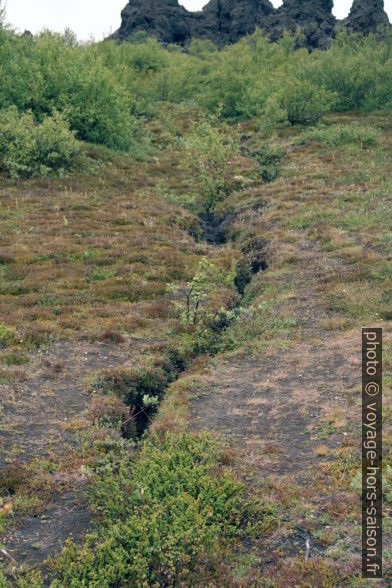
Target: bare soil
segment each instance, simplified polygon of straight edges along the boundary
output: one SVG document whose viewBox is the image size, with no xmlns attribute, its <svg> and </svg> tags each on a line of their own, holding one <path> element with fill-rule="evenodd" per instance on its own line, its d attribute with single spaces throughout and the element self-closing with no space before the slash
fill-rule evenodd
<svg viewBox="0 0 392 588">
<path fill-rule="evenodd" d="M 90 401 L 89 379 L 100 370 L 120 365 L 124 367 L 131 366 L 137 353 L 143 349 L 143 342 L 124 338 L 124 343 L 112 342 L 60 341 L 30 355 L 30 362 L 18 379 L 14 379 L 12 387 L 3 384 L 1 402 L 1 450 L 0 467 L 41 464 L 43 460 L 50 460 L 50 465 L 60 463 L 66 470 L 50 471 L 46 479 L 51 486 L 47 505 L 28 516 L 15 515 L 8 523 L 9 530 L 3 539 L 7 553 L 20 565 L 36 565 L 59 551 L 67 538 L 80 539 L 90 526 L 91 518 L 83 490 L 88 481 L 77 463 L 67 465 L 67 454 L 73 461 L 78 452 L 78 433 L 86 425 L 84 412 Z"/>
<path fill-rule="evenodd" d="M 101 369 L 110 368 L 120 365 L 127 366 L 132 365 L 135 350 L 141 347 L 139 343 L 113 343 L 73 341 L 61 341 L 31 355 L 31 360 L 27 367 L 15 370 L 19 380 L 10 385 L 2 385 L 0 445 L 1 449 L 0 467 L 15 460 L 25 463 L 38 456 L 42 459 L 53 451 L 64 450 L 64 446 L 70 443 L 74 437 L 72 431 L 77 425 L 76 419 L 81 419 L 90 397 L 88 386 L 88 378 Z"/>
<path fill-rule="evenodd" d="M 83 496 L 78 489 L 73 491 L 60 494 L 55 496 L 42 515 L 29 516 L 21 520 L 14 530 L 9 533 L 5 541 L 7 551 L 17 562 L 18 566 L 34 566 L 59 552 L 67 539 L 71 538 L 77 542 L 81 539 L 91 524 L 91 517 Z"/>
</svg>

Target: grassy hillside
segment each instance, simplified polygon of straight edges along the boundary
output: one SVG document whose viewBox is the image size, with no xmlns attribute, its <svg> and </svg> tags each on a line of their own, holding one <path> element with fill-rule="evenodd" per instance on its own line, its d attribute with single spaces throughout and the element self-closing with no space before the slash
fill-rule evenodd
<svg viewBox="0 0 392 588">
<path fill-rule="evenodd" d="M 188 55 L 139 36 L 132 43 L 79 46 L 71 34 L 20 38 L 4 27 L 0 29 L 0 420 L 0 524 L 2 531 L 0 586 L 105 587 L 124 586 L 324 586 L 368 586 L 360 577 L 360 328 L 365 322 L 385 327 L 385 388 L 390 384 L 391 347 L 391 41 L 341 36 L 328 52 L 294 51 L 295 40 L 288 37 L 272 46 L 258 34 L 220 52 L 208 43 L 193 42 Z M 391 582 L 391 434 L 385 426 L 385 578 L 380 587 Z M 387 426 L 391 416 L 390 396 L 386 392 L 384 409 Z M 304 557 L 308 540 L 311 558 Z"/>
</svg>

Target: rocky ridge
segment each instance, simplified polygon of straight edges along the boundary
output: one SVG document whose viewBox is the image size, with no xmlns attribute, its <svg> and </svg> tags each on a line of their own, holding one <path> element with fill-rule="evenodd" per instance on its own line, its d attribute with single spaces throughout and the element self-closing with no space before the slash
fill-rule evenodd
<svg viewBox="0 0 392 588">
<path fill-rule="evenodd" d="M 284 0 L 283 5 L 276 10 L 269 0 L 212 0 L 200 11 L 192 13 L 179 4 L 178 0 L 130 0 L 122 12 L 122 22 L 119 30 L 112 37 L 121 41 L 129 40 L 136 32 L 143 31 L 165 44 L 175 43 L 185 46 L 193 39 L 211 40 L 220 47 L 237 41 L 259 28 L 272 40 L 278 40 L 286 30 L 294 33 L 301 30 L 304 36 L 304 45 L 310 49 L 327 48 L 335 35 L 338 22 L 333 14 L 333 0 Z M 389 25 L 389 20 L 384 8 L 384 0 L 354 0 L 350 14 L 342 24 L 353 31 L 368 34 L 377 30 L 379 26 Z"/>
<path fill-rule="evenodd" d="M 376 30 L 381 26 L 389 26 L 389 19 L 387 14 L 384 9 L 384 0 L 354 0 L 350 13 L 347 19 L 344 21 L 347 27 L 355 32 L 362 33 L 366 35 Z"/>
</svg>

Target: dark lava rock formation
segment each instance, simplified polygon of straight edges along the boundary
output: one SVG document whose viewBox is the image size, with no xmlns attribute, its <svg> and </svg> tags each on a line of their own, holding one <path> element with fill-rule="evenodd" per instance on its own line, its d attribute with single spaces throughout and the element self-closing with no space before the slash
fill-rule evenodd
<svg viewBox="0 0 392 588">
<path fill-rule="evenodd" d="M 186 44 L 192 36 L 193 28 L 195 19 L 193 14 L 187 11 L 184 7 L 180 6 L 177 0 L 130 0 L 127 5 L 121 13 L 122 21 L 120 29 L 114 36 L 121 40 L 126 40 L 139 31 L 144 31 L 153 36 L 163 43 L 167 44 L 171 43 Z"/>
<path fill-rule="evenodd" d="M 261 26 L 266 22 L 268 17 L 274 14 L 275 10 L 272 4 L 269 0 L 211 0 L 204 8 L 201 13 L 194 13 L 199 19 L 198 27 L 194 31 L 193 37 L 199 38 L 210 39 L 219 46 L 237 42 L 244 36 L 253 33 L 257 26 Z"/>
<path fill-rule="evenodd" d="M 332 12 L 333 8 L 333 0 L 284 0 L 283 5 L 277 9 L 276 13 L 267 24 L 267 32 L 272 40 L 277 40 L 287 31 L 294 33 L 301 29 L 305 37 L 304 44 L 310 49 L 323 48 L 327 48 L 335 34 L 335 30 L 336 20 Z"/>
<path fill-rule="evenodd" d="M 155 37 L 164 44 L 176 43 L 185 46 L 194 38 L 211 40 L 220 47 L 236 42 L 243 37 L 254 32 L 258 27 L 273 40 L 279 39 L 285 31 L 296 32 L 301 30 L 304 36 L 304 45 L 311 50 L 318 48 L 327 48 L 334 36 L 337 22 L 332 12 L 334 0 L 285 0 L 280 8 L 275 9 L 269 0 L 211 0 L 200 12 L 189 12 L 175 0 L 130 0 L 122 12 L 122 25 L 112 38 L 122 41 L 129 39 L 140 30 Z M 349 29 L 366 34 L 376 30 L 381 25 L 389 25 L 388 17 L 384 10 L 384 0 L 354 0 L 349 17 L 343 22 Z"/>
<path fill-rule="evenodd" d="M 193 38 L 206 39 L 211 40 L 219 46 L 223 46 L 237 41 L 245 35 L 253 33 L 258 25 L 264 22 L 266 18 L 274 13 L 274 6 L 267 0 L 211 0 L 203 10 L 198 12 L 190 12 L 180 5 L 177 0 L 131 0 L 122 12 L 122 23 L 120 28 L 113 37 L 122 40 L 126 40 L 136 32 L 143 31 L 154 36 L 163 43 L 177 43 L 185 45 Z"/>
<path fill-rule="evenodd" d="M 387 14 L 384 9 L 384 0 L 354 0 L 349 16 L 345 21 L 346 26 L 355 32 L 366 34 L 377 31 L 378 27 L 389 25 L 389 19 Z"/>
</svg>

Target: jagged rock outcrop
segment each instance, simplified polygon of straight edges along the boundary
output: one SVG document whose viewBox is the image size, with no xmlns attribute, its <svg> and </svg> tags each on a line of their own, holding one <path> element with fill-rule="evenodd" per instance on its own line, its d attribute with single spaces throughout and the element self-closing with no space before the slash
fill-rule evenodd
<svg viewBox="0 0 392 588">
<path fill-rule="evenodd" d="M 185 46 L 194 38 L 211 40 L 220 47 L 236 42 L 243 37 L 254 32 L 258 27 L 273 40 L 279 39 L 286 31 L 295 32 L 302 31 L 304 35 L 304 46 L 311 50 L 318 48 L 327 48 L 335 35 L 337 21 L 333 15 L 333 0 L 285 0 L 280 8 L 275 9 L 269 0 L 212 0 L 199 12 L 189 12 L 175 0 L 130 0 L 122 12 L 122 23 L 120 28 L 112 37 L 119 40 L 127 40 L 139 31 L 144 31 L 155 37 L 164 44 L 175 43 Z M 384 9 L 384 0 L 354 0 L 350 15 L 343 23 L 352 30 L 366 34 L 375 30 L 381 25 L 390 23 Z"/>
<path fill-rule="evenodd" d="M 194 33 L 195 37 L 212 39 L 219 47 L 236 42 L 246 35 L 251 34 L 255 31 L 257 26 L 264 28 L 267 18 L 274 14 L 275 10 L 272 3 L 268 0 L 211 0 L 204 8 L 200 15 L 198 28 L 196 27 Z"/>
<path fill-rule="evenodd" d="M 366 34 L 377 31 L 380 26 L 389 26 L 389 19 L 387 14 L 384 9 L 384 0 L 354 0 L 350 13 L 347 19 L 344 21 L 347 27 L 355 32 Z"/>
<path fill-rule="evenodd" d="M 180 6 L 177 0 L 131 0 L 121 13 L 122 22 L 120 28 L 114 36 L 120 40 L 126 40 L 139 31 L 144 31 L 153 36 L 163 43 L 167 44 L 172 43 L 185 44 L 191 39 L 192 33 L 191 21 L 193 21 L 192 14 L 187 11 L 184 7 Z"/>
<path fill-rule="evenodd" d="M 305 46 L 312 50 L 318 48 L 327 48 L 335 34 L 335 30 L 336 20 L 332 12 L 333 8 L 333 0 L 284 0 L 283 4 L 276 12 L 267 24 L 267 30 L 272 40 L 276 40 L 282 36 L 285 31 L 295 33 L 301 29 L 305 37 Z"/>
<path fill-rule="evenodd" d="M 238 41 L 242 37 L 255 31 L 256 27 L 262 25 L 266 18 L 274 13 L 274 8 L 270 0 L 211 0 L 203 10 L 198 12 L 189 12 L 175 0 L 131 0 L 122 12 L 122 25 L 113 37 L 122 40 L 129 38 L 138 31 L 145 31 L 154 36 L 160 41 L 166 44 L 177 43 L 185 45 L 193 38 L 208 39 L 221 46 Z"/>
</svg>

